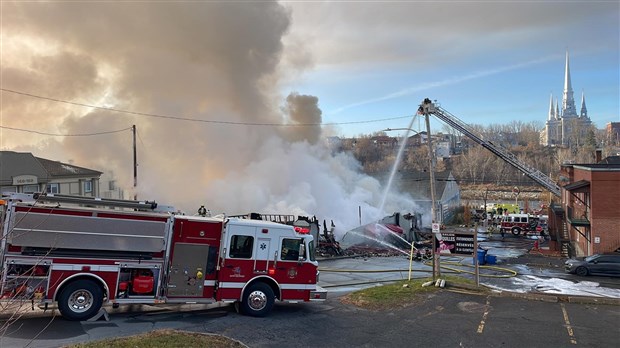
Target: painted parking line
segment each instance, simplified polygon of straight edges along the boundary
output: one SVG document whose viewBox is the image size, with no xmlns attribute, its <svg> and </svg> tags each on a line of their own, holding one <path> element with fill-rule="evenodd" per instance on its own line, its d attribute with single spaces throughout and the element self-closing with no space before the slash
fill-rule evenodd
<svg viewBox="0 0 620 348">
<path fill-rule="evenodd" d="M 566 328 L 570 339 L 571 344 L 577 344 L 577 342 L 574 336 L 574 334 L 565 306 L 563 303 L 560 303 Z"/>
<path fill-rule="evenodd" d="M 484 312 L 480 323 L 477 330 L 477 333 L 480 334 L 483 332 L 484 328 L 490 308 L 490 300 L 488 296 L 487 299 Z"/>
</svg>

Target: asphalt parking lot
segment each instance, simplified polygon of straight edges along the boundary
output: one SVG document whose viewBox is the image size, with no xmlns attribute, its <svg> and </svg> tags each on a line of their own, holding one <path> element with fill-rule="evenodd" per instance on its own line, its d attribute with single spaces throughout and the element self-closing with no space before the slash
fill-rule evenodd
<svg viewBox="0 0 620 348">
<path fill-rule="evenodd" d="M 449 347 L 615 347 L 620 330 L 617 324 L 620 319 L 620 311 L 618 306 L 536 301 L 512 298 L 472 295 L 442 290 L 436 294 L 423 298 L 415 305 L 386 311 L 370 311 L 341 303 L 337 295 L 322 303 L 278 304 L 268 318 L 253 318 L 237 314 L 232 306 L 211 309 L 187 308 L 179 311 L 173 307 L 152 311 L 136 311 L 112 314 L 109 321 L 85 322 L 71 322 L 47 316 L 19 320 L 4 332 L 0 341 L 1 347 L 54 347 L 111 337 L 125 336 L 166 328 L 223 335 L 238 340 L 250 347 L 397 347 L 424 346 Z"/>
<path fill-rule="evenodd" d="M 408 277 L 409 261 L 405 255 L 388 257 L 362 257 L 321 260 L 320 285 L 329 289 L 328 300 L 321 303 L 277 304 L 268 318 L 252 318 L 237 314 L 231 304 L 219 307 L 194 305 L 157 307 L 141 306 L 110 311 L 110 321 L 82 322 L 69 322 L 48 312 L 35 311 L 8 325 L 0 317 L 0 347 L 55 347 L 112 337 L 133 335 L 157 329 L 175 329 L 223 335 L 238 340 L 251 347 L 383 347 L 431 345 L 438 347 L 611 347 L 616 345 L 620 332 L 620 278 L 592 277 L 583 278 L 563 273 L 562 260 L 528 252 L 529 240 L 515 239 L 493 245 L 491 240 L 486 246 L 501 256 L 496 266 L 517 271 L 517 276 L 507 278 L 481 277 L 481 283 L 497 291 L 492 297 L 441 290 L 434 295 L 420 299 L 414 306 L 382 311 L 369 311 L 339 302 L 340 297 L 354 290 Z M 421 262 L 413 262 L 413 277 L 429 277 L 431 267 Z M 471 271 L 472 259 L 461 258 L 462 269 Z"/>
</svg>

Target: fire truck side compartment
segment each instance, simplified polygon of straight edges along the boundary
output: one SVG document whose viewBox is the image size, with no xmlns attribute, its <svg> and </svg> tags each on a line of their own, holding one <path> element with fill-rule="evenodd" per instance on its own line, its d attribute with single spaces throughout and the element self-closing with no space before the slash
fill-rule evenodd
<svg viewBox="0 0 620 348">
<path fill-rule="evenodd" d="M 135 252 L 159 252 L 165 249 L 165 237 L 166 221 L 153 221 L 122 219 L 65 215 L 17 212 L 15 218 L 15 225 L 11 228 L 12 233 L 8 237 L 8 242 L 15 246 L 22 246 L 61 249 L 101 250 L 118 251 L 131 250 Z"/>
<path fill-rule="evenodd" d="M 168 291 L 168 296 L 201 297 L 203 293 L 204 283 L 204 274 L 207 267 L 207 258 L 209 254 L 209 245 L 183 243 L 175 243 L 174 250 L 169 276 Z"/>
</svg>

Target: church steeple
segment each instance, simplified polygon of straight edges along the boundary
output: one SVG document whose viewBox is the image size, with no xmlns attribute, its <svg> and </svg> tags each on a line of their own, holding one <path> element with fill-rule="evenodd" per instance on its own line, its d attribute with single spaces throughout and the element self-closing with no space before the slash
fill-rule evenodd
<svg viewBox="0 0 620 348">
<path fill-rule="evenodd" d="M 553 95 L 554 94 L 551 94 L 550 99 L 549 111 L 548 116 L 548 121 L 549 121 L 553 120 L 555 116 L 554 112 Z"/>
<path fill-rule="evenodd" d="M 588 118 L 587 111 L 585 99 L 585 95 L 583 91 L 582 90 L 581 108 L 580 113 L 580 117 Z"/>
<path fill-rule="evenodd" d="M 561 114 L 560 113 L 558 100 L 556 98 L 556 104 L 555 117 L 556 119 L 560 119 L 561 118 Z"/>
<path fill-rule="evenodd" d="M 575 117 L 577 116 L 575 104 L 572 87 L 570 74 L 569 59 L 569 55 L 567 50 L 566 54 L 565 73 L 565 79 L 563 95 L 562 112 L 562 117 Z"/>
</svg>

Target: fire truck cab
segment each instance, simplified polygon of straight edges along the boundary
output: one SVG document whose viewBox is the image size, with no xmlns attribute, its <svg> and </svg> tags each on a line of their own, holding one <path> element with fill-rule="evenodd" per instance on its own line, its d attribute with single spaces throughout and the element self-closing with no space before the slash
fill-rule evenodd
<svg viewBox="0 0 620 348">
<path fill-rule="evenodd" d="M 87 320 L 98 314 L 104 305 L 138 304 L 239 302 L 242 313 L 253 316 L 266 316 L 276 300 L 293 302 L 325 300 L 327 292 L 318 286 L 318 264 L 314 257 L 314 246 L 311 235 L 297 233 L 292 226 L 264 221 L 173 214 L 174 208 L 159 209 L 155 202 L 120 201 L 35 193 L 28 199 L 9 199 L 2 223 L 2 238 L 0 252 L 0 297 L 6 300 L 31 300 L 45 308 L 55 304 L 64 318 L 71 320 Z"/>
</svg>

